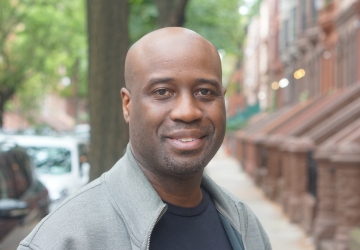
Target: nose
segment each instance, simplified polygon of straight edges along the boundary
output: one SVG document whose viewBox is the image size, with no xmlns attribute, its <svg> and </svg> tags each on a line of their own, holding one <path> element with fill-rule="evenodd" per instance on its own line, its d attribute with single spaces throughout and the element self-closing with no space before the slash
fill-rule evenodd
<svg viewBox="0 0 360 250">
<path fill-rule="evenodd" d="M 199 107 L 197 101 L 193 96 L 187 95 L 182 95 L 177 98 L 177 99 L 174 106 L 171 111 L 170 116 L 170 118 L 174 121 L 192 122 L 201 119 L 203 115 L 203 113 Z"/>
</svg>

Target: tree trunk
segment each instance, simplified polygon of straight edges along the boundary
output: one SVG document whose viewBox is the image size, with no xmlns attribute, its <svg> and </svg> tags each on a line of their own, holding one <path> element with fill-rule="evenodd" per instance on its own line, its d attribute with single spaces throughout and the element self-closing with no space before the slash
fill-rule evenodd
<svg viewBox="0 0 360 250">
<path fill-rule="evenodd" d="M 5 90 L 4 89 L 0 90 L 0 128 L 3 128 L 4 122 L 4 113 L 5 105 L 8 100 L 12 98 L 15 92 L 15 89 L 11 88 L 9 88 Z M 5 84 L 1 85 L 0 83 L 0 86 L 2 86 Z"/>
<path fill-rule="evenodd" d="M 176 26 L 177 27 L 182 27 L 185 21 L 185 10 L 188 0 L 155 0 L 155 3 L 157 7 L 159 13 L 158 20 L 158 26 L 159 28 Z"/>
<path fill-rule="evenodd" d="M 97 178 L 104 172 L 110 169 L 117 160 L 122 156 L 128 142 L 128 127 L 124 120 L 122 115 L 120 91 L 121 87 L 125 86 L 124 77 L 124 63 L 128 47 L 128 5 L 127 0 L 87 0 L 89 45 L 89 99 L 91 135 L 90 141 L 91 145 L 90 156 L 91 171 L 90 176 L 91 180 Z"/>
<path fill-rule="evenodd" d="M 80 60 L 78 59 L 76 59 L 72 69 L 72 75 L 71 79 L 72 85 L 72 93 L 73 97 L 71 98 L 72 100 L 73 110 L 73 114 L 72 114 L 75 119 L 75 124 L 78 124 L 79 122 L 78 105 L 79 107 L 79 76 Z"/>
<path fill-rule="evenodd" d="M 0 93 L 0 128 L 3 128 L 4 122 L 4 110 L 6 99 L 5 101 L 3 97 Z"/>
</svg>

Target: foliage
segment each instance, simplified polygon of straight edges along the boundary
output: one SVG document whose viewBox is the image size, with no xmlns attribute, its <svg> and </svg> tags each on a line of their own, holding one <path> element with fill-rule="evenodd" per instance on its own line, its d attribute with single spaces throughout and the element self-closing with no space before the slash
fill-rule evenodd
<svg viewBox="0 0 360 250">
<path fill-rule="evenodd" d="M 250 18 L 254 16 L 257 16 L 259 14 L 260 8 L 262 1 L 263 0 L 253 0 L 251 6 L 250 5 L 250 10 L 248 16 Z"/>
<path fill-rule="evenodd" d="M 215 0 L 191 0 L 187 6 L 186 21 L 185 27 L 187 27 L 197 32 L 214 44 L 217 49 L 222 49 L 226 51 L 226 53 L 239 54 L 239 48 L 242 40 L 241 17 L 238 11 L 239 5 L 239 1 L 231 0 L 225 0 L 221 1 Z"/>
<path fill-rule="evenodd" d="M 130 7 L 129 24 L 129 30 L 130 44 L 134 43 L 147 33 L 156 29 L 157 25 L 158 10 L 155 5 L 153 0 L 129 0 Z"/>
<path fill-rule="evenodd" d="M 228 54 L 234 54 L 241 58 L 242 56 L 242 47 L 246 34 L 246 28 L 250 19 L 254 16 L 258 14 L 260 5 L 263 0 L 253 0 L 252 2 L 241 0 L 238 1 L 234 0 L 225 0 L 221 1 L 213 0 L 191 0 L 188 5 L 187 16 L 187 20 L 185 26 L 196 31 L 214 44 L 217 49 L 223 49 Z M 246 15 L 239 15 L 239 7 L 243 5 L 249 6 L 249 13 Z"/>
<path fill-rule="evenodd" d="M 21 106 L 21 113 L 30 113 L 39 106 L 37 100 L 48 91 L 56 91 L 67 97 L 79 96 L 84 98 L 87 94 L 87 45 L 85 9 L 84 1 L 61 0 L 63 1 L 47 0 L 0 0 L 0 99 L 7 101 L 15 92 L 20 100 Z M 189 0 L 186 10 L 186 21 L 185 26 L 198 32 L 210 41 L 219 49 L 226 51 L 226 55 L 232 54 L 241 57 L 241 49 L 245 34 L 245 27 L 250 17 L 258 12 L 259 0 L 254 0 L 254 6 L 248 16 L 241 16 L 238 12 L 239 6 L 245 3 L 240 0 Z M 158 11 L 153 0 L 129 0 L 130 9 L 129 22 L 129 33 L 131 44 L 150 31 L 155 30 L 157 25 Z M 72 80 L 72 84 L 65 86 L 59 84 L 66 75 Z M 14 103 L 8 103 L 8 109 L 15 109 Z M 0 101 L 0 117 L 2 110 Z"/>
<path fill-rule="evenodd" d="M 227 86 L 227 90 L 226 94 L 228 94 L 230 96 L 234 94 L 238 94 L 242 91 L 241 86 L 242 85 L 238 83 L 240 82 L 229 82 L 229 84 Z"/>
<path fill-rule="evenodd" d="M 244 32 L 241 30 L 241 17 L 238 12 L 238 1 L 234 0 L 216 1 L 218 0 L 190 0 L 186 8 L 186 18 L 185 27 L 192 29 L 211 41 L 218 49 L 223 49 L 228 53 L 239 53 L 239 46 Z M 129 0 L 130 4 L 130 11 L 129 28 L 131 44 L 138 40 L 144 35 L 149 32 L 156 29 L 158 10 L 157 10 L 153 0 Z"/>
<path fill-rule="evenodd" d="M 24 104 L 32 99 L 33 100 L 30 106 L 22 105 L 23 109 L 33 109 L 34 99 L 44 93 L 44 89 L 56 91 L 60 90 L 60 78 L 66 75 L 78 79 L 80 87 L 80 94 L 85 95 L 86 93 L 85 83 L 86 69 L 86 37 L 84 9 L 83 2 L 79 1 L 64 0 L 60 2 L 53 0 L 0 0 L 0 94 L 10 94 L 5 98 L 9 99 L 15 92 L 19 92 L 19 97 L 23 98 Z M 62 72 L 58 72 L 60 68 L 67 69 Z M 75 64 L 80 65 L 75 67 Z"/>
<path fill-rule="evenodd" d="M 241 22 L 242 17 L 238 14 L 239 1 L 235 0 L 226 0 L 222 1 L 212 0 L 189 0 L 186 9 L 186 16 L 185 27 L 193 30 L 197 32 L 214 44 L 216 48 L 225 50 L 226 53 L 235 54 L 239 54 L 240 53 L 239 49 L 245 34 L 244 26 Z M 138 40 L 144 35 L 149 32 L 156 29 L 157 19 L 159 14 L 153 0 L 129 0 L 130 6 L 129 31 L 131 44 Z"/>
</svg>

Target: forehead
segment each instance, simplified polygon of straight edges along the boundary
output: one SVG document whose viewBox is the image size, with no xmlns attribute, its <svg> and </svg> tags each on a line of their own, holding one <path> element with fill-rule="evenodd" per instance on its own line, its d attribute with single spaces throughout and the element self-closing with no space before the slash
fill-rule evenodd
<svg viewBox="0 0 360 250">
<path fill-rule="evenodd" d="M 142 81 L 155 76 L 184 77 L 208 77 L 217 78 L 220 82 L 221 76 L 221 64 L 217 52 L 206 40 L 200 39 L 170 39 L 158 40 L 150 44 L 147 44 L 140 49 L 137 54 L 137 62 L 135 68 L 137 74 L 136 75 L 142 78 Z"/>
</svg>

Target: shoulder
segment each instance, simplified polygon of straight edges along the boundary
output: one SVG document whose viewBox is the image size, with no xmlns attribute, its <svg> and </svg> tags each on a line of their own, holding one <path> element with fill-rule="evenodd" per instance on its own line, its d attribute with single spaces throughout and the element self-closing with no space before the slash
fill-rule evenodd
<svg viewBox="0 0 360 250">
<path fill-rule="evenodd" d="M 251 208 L 240 199 L 232 194 L 226 189 L 222 188 L 224 194 L 228 196 L 235 204 L 242 219 L 242 224 L 243 231 L 242 229 L 243 237 L 245 242 L 244 243 L 248 246 L 256 246 L 256 249 L 264 249 L 268 250 L 272 248 L 271 247 L 270 241 L 266 232 L 258 218 Z M 249 248 L 252 249 L 254 248 Z"/>
<path fill-rule="evenodd" d="M 121 217 L 119 217 L 109 201 L 106 193 L 106 189 L 100 178 L 90 183 L 82 189 L 70 197 L 59 207 L 42 220 L 36 227 L 20 244 L 19 249 L 72 249 L 76 248 L 87 249 L 97 249 L 87 244 L 96 244 L 96 241 L 102 237 L 111 237 L 111 231 L 120 232 L 116 227 L 124 227 Z"/>
</svg>

